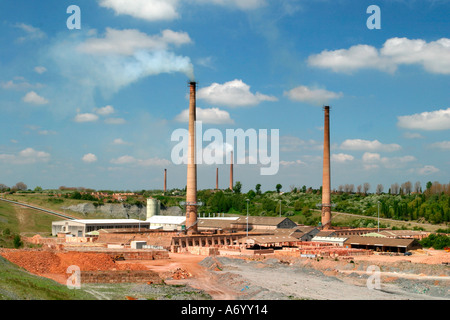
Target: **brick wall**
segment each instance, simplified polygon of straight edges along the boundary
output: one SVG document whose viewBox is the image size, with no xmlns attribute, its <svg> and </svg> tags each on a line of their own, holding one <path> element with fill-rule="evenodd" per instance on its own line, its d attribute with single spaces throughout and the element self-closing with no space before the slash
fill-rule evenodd
<svg viewBox="0 0 450 320">
<path fill-rule="evenodd" d="M 81 271 L 81 284 L 84 283 L 134 283 L 149 282 L 157 284 L 162 283 L 162 280 L 157 273 L 149 270 L 143 271 L 130 270 L 128 271 Z"/>
</svg>

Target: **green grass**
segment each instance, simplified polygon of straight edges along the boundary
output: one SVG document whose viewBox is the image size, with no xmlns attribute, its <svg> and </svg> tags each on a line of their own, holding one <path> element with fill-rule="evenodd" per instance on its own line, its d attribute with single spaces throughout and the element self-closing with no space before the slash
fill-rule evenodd
<svg viewBox="0 0 450 320">
<path fill-rule="evenodd" d="M 23 270 L 0 256 L 0 300 L 97 300 L 94 296 L 86 292 L 82 289 L 71 289 L 50 279 L 45 278 L 33 275 Z"/>
</svg>

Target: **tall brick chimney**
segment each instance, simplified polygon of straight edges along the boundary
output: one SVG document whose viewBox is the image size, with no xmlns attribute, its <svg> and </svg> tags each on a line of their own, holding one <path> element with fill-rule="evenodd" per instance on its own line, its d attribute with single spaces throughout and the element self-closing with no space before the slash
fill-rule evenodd
<svg viewBox="0 0 450 320">
<path fill-rule="evenodd" d="M 322 212 L 321 221 L 323 229 L 326 230 L 330 229 L 331 225 L 331 200 L 330 177 L 330 136 L 329 113 L 330 107 L 325 105 L 324 110 L 325 114 L 324 125 L 324 139 L 323 162 L 323 172 L 322 195 Z"/>
<path fill-rule="evenodd" d="M 186 231 L 190 234 L 197 232 L 197 175 L 196 152 L 195 140 L 196 140 L 195 124 L 196 120 L 196 82 L 189 82 L 190 90 L 189 113 L 189 131 L 188 154 L 187 174 L 186 197 Z"/>
</svg>

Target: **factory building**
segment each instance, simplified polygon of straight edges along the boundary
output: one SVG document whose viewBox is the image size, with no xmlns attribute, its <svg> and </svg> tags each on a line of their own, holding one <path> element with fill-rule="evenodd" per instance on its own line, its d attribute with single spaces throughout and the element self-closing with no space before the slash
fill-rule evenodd
<svg viewBox="0 0 450 320">
<path fill-rule="evenodd" d="M 70 220 L 56 221 L 52 222 L 52 235 L 55 236 L 59 233 L 64 233 L 68 235 L 79 237 L 84 237 L 88 235 L 88 233 L 102 229 L 148 229 L 151 223 L 144 221 L 132 219 L 81 219 L 79 220 Z"/>
</svg>

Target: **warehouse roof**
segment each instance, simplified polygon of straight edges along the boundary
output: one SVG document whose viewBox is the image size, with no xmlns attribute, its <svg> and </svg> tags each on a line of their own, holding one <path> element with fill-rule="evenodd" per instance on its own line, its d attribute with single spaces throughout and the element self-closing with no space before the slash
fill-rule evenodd
<svg viewBox="0 0 450 320">
<path fill-rule="evenodd" d="M 247 238 L 243 238 L 238 241 L 241 242 L 245 243 L 247 239 L 256 244 L 269 244 L 273 243 L 290 242 L 295 242 L 299 241 L 298 239 L 290 236 L 284 236 L 286 235 L 281 236 L 273 235 L 265 235 L 261 236 L 250 236 Z"/>
<path fill-rule="evenodd" d="M 110 224 L 131 224 L 144 223 L 147 221 L 132 219 L 74 219 L 76 220 L 72 220 L 68 221 L 66 220 L 60 221 L 56 221 L 54 222 L 65 223 L 70 223 L 89 224 L 105 224 L 103 225 Z"/>
<path fill-rule="evenodd" d="M 405 239 L 383 238 L 378 237 L 358 236 L 350 236 L 346 242 L 345 240 L 345 244 L 356 244 L 365 245 L 380 246 L 403 247 L 407 247 L 411 245 L 415 240 L 416 239 Z"/>
<path fill-rule="evenodd" d="M 251 224 L 263 225 L 276 226 L 280 224 L 282 222 L 287 219 L 290 220 L 289 218 L 283 217 L 269 217 L 253 216 L 249 216 L 248 219 L 248 223 Z M 247 216 L 241 216 L 233 223 L 238 224 L 246 224 L 247 222 Z"/>
<path fill-rule="evenodd" d="M 154 215 L 146 220 L 146 221 L 151 223 L 152 224 L 184 224 L 186 221 L 186 217 L 184 216 L 172 216 L 158 215 Z"/>
</svg>

